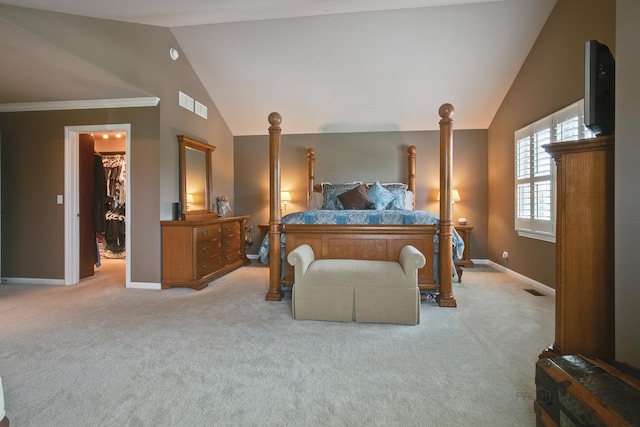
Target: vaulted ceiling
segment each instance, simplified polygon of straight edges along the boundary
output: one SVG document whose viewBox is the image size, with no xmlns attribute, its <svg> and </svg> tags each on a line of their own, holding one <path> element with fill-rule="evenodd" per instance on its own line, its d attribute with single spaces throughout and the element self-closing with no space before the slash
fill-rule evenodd
<svg viewBox="0 0 640 427">
<path fill-rule="evenodd" d="M 286 133 L 302 133 L 429 130 L 438 127 L 434 115 L 442 103 L 449 102 L 455 105 L 456 129 L 486 129 L 490 123 L 554 5 L 556 0 L 324 0 L 155 0 L 151 3 L 126 0 L 95 1 L 59 0 L 0 0 L 5 4 L 94 17 L 169 27 L 178 41 L 180 54 L 189 60 L 234 135 L 264 134 L 266 111 L 279 111 L 287 120 Z M 0 19 L 0 48 L 35 74 L 27 76 L 0 70 L 0 103 L 39 102 L 52 100 L 121 98 L 141 96 L 136 88 L 93 66 Z M 38 72 L 47 74 L 47 85 L 39 85 Z M 69 73 L 77 74 L 78 79 L 69 79 Z M 37 60 L 39 67 L 27 67 Z"/>
</svg>

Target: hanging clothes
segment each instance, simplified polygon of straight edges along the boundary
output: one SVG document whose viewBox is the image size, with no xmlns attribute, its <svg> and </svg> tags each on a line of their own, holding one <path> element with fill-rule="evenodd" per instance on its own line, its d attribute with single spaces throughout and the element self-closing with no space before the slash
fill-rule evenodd
<svg viewBox="0 0 640 427">
<path fill-rule="evenodd" d="M 106 209 L 105 217 L 106 227 L 104 238 L 102 255 L 106 258 L 124 258 L 126 246 L 125 226 L 126 222 L 125 214 L 126 198 L 126 155 L 122 154 L 104 154 L 102 160 L 102 167 L 105 173 Z"/>
</svg>

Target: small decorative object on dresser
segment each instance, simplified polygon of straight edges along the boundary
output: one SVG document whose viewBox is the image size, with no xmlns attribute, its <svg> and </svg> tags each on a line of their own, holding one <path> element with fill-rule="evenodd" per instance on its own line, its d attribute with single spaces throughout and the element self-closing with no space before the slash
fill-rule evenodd
<svg viewBox="0 0 640 427">
<path fill-rule="evenodd" d="M 224 195 L 221 196 L 217 197 L 216 202 L 218 216 L 222 217 L 226 217 L 229 212 L 233 212 L 230 206 L 230 202 L 228 196 Z"/>
<path fill-rule="evenodd" d="M 211 280 L 250 263 L 245 253 L 246 225 L 249 215 L 223 218 L 218 218 L 212 213 L 210 217 L 196 220 L 174 221 L 161 221 L 162 235 L 162 289 L 178 286 L 190 287 L 197 290 L 205 288 Z"/>
</svg>

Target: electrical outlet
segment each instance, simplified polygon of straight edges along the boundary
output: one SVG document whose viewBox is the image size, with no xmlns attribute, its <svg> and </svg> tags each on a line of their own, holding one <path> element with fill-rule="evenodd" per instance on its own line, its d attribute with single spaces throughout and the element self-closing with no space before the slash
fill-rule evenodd
<svg viewBox="0 0 640 427">
<path fill-rule="evenodd" d="M 502 256 L 503 259 L 508 259 L 509 255 L 507 251 L 503 251 Z"/>
</svg>

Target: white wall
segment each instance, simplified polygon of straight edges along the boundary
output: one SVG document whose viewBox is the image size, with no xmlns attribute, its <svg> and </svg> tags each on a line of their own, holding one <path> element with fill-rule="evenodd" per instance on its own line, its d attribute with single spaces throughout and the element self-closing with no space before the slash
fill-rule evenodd
<svg viewBox="0 0 640 427">
<path fill-rule="evenodd" d="M 616 355 L 616 359 L 640 367 L 640 281 L 638 266 L 638 241 L 640 234 L 638 223 L 640 216 L 640 200 L 638 196 L 638 161 L 640 161 L 640 139 L 637 128 L 640 115 L 640 82 L 638 74 L 640 70 L 640 28 L 637 24 L 640 20 L 640 3 L 636 0 L 617 0 L 616 8 L 616 162 L 615 185 L 616 189 L 615 214 L 615 252 Z"/>
</svg>

